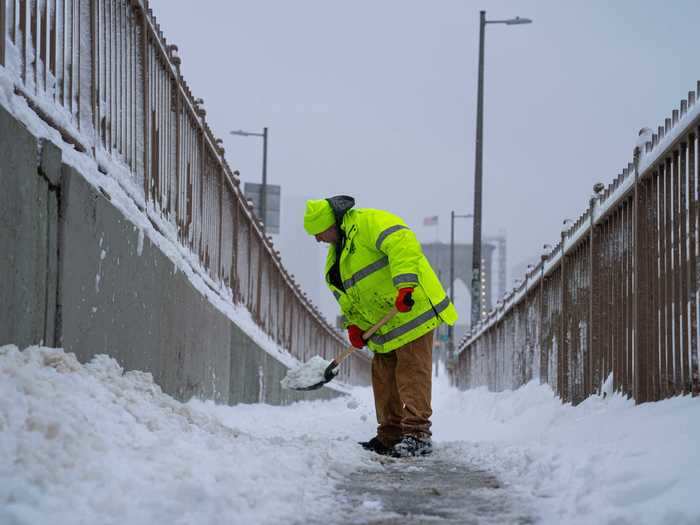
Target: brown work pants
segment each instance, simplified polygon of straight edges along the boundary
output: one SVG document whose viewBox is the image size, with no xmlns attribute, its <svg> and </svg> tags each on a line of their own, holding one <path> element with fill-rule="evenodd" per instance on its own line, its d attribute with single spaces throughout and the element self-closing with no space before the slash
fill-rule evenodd
<svg viewBox="0 0 700 525">
<path fill-rule="evenodd" d="M 431 435 L 431 394 L 433 330 L 418 338 L 391 352 L 385 354 L 375 353 L 372 362 L 372 382 L 378 426 L 377 435 L 380 441 L 387 446 L 394 446 L 405 434 L 421 439 L 429 439 Z"/>
</svg>

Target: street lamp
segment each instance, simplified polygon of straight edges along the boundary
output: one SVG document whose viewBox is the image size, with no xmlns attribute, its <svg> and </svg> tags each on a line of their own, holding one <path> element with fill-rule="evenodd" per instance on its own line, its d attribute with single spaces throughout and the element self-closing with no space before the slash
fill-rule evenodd
<svg viewBox="0 0 700 525">
<path fill-rule="evenodd" d="M 450 300 L 454 305 L 454 224 L 455 218 L 473 218 L 473 214 L 455 214 L 454 210 L 451 210 L 450 255 L 449 292 Z M 452 325 L 448 325 L 448 359 L 452 359 L 454 355 L 454 330 Z"/>
<path fill-rule="evenodd" d="M 267 179 L 267 150 L 268 128 L 264 126 L 263 133 L 247 132 L 242 130 L 230 131 L 230 135 L 243 136 L 263 137 L 263 152 L 262 175 L 262 182 L 260 192 L 260 215 L 264 225 L 267 219 L 266 215 Z"/>
<path fill-rule="evenodd" d="M 476 139 L 474 204 L 472 272 L 471 293 L 472 300 L 471 307 L 471 326 L 475 326 L 481 316 L 481 250 L 482 188 L 483 108 L 484 60 L 484 48 L 485 28 L 486 24 L 497 24 L 514 25 L 529 24 L 533 20 L 518 17 L 504 20 L 486 20 L 486 11 L 480 11 L 479 63 L 478 76 Z"/>
</svg>

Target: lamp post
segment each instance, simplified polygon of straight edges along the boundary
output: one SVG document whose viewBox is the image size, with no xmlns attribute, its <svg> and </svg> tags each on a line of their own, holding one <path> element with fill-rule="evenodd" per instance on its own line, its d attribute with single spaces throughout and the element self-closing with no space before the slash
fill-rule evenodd
<svg viewBox="0 0 700 525">
<path fill-rule="evenodd" d="M 481 239 L 482 205 L 482 171 L 483 133 L 483 95 L 484 73 L 484 50 L 485 30 L 486 24 L 497 24 L 514 25 L 529 24 L 533 20 L 518 17 L 504 20 L 486 20 L 486 11 L 480 11 L 479 59 L 477 105 L 476 142 L 475 164 L 474 201 L 473 243 L 471 295 L 472 299 L 471 306 L 471 326 L 475 326 L 481 315 Z"/>
<path fill-rule="evenodd" d="M 263 137 L 263 152 L 262 175 L 262 181 L 260 195 L 260 215 L 264 225 L 266 223 L 267 185 L 267 152 L 268 128 L 264 127 L 262 133 L 248 132 L 242 130 L 230 131 L 230 135 L 243 136 Z"/>
<path fill-rule="evenodd" d="M 472 218 L 475 216 L 471 214 L 455 214 L 454 209 L 451 212 L 450 249 L 450 262 L 449 285 L 449 292 L 450 300 L 454 305 L 454 226 L 455 218 Z M 454 352 L 454 329 L 452 325 L 448 325 L 448 359 L 452 359 Z"/>
</svg>

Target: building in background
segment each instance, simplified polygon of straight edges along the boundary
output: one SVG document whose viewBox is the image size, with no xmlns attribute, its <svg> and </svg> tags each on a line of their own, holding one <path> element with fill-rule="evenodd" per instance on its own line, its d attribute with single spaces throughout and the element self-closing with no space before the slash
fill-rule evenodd
<svg viewBox="0 0 700 525">
<path fill-rule="evenodd" d="M 492 275 L 491 284 L 494 291 L 492 296 L 496 301 L 506 293 L 507 287 L 507 263 L 506 236 L 504 231 L 500 231 L 498 235 L 494 236 L 485 236 L 484 241 L 495 246 L 496 250 L 495 259 L 496 257 L 496 274 Z"/>
<path fill-rule="evenodd" d="M 472 244 L 454 243 L 454 302 L 459 318 L 454 328 L 455 341 L 459 340 L 468 330 L 470 322 L 471 300 L 470 292 L 472 264 Z M 450 259 L 450 244 L 439 242 L 421 243 L 422 249 L 438 276 L 445 290 L 449 293 Z M 482 246 L 482 282 L 484 297 L 482 315 L 492 308 L 493 287 L 494 280 L 498 283 L 498 276 L 494 276 L 494 256 L 497 251 L 497 246 L 489 242 L 484 242 Z M 435 336 L 434 359 L 445 360 L 448 340 L 446 325 L 441 325 Z"/>
<path fill-rule="evenodd" d="M 263 219 L 265 229 L 267 234 L 280 234 L 281 190 L 279 185 L 266 184 L 266 217 L 262 218 L 261 203 L 261 192 L 262 184 L 250 182 L 244 182 L 244 194 L 246 198 L 252 202 L 257 217 Z"/>
</svg>

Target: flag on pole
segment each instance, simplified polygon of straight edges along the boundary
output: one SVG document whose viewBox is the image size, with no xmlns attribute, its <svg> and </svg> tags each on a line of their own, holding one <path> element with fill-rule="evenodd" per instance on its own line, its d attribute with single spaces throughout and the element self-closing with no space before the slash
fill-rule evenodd
<svg viewBox="0 0 700 525">
<path fill-rule="evenodd" d="M 423 221 L 423 225 L 426 226 L 434 226 L 438 225 L 439 217 L 440 216 L 434 215 L 436 216 L 425 217 Z"/>
</svg>

